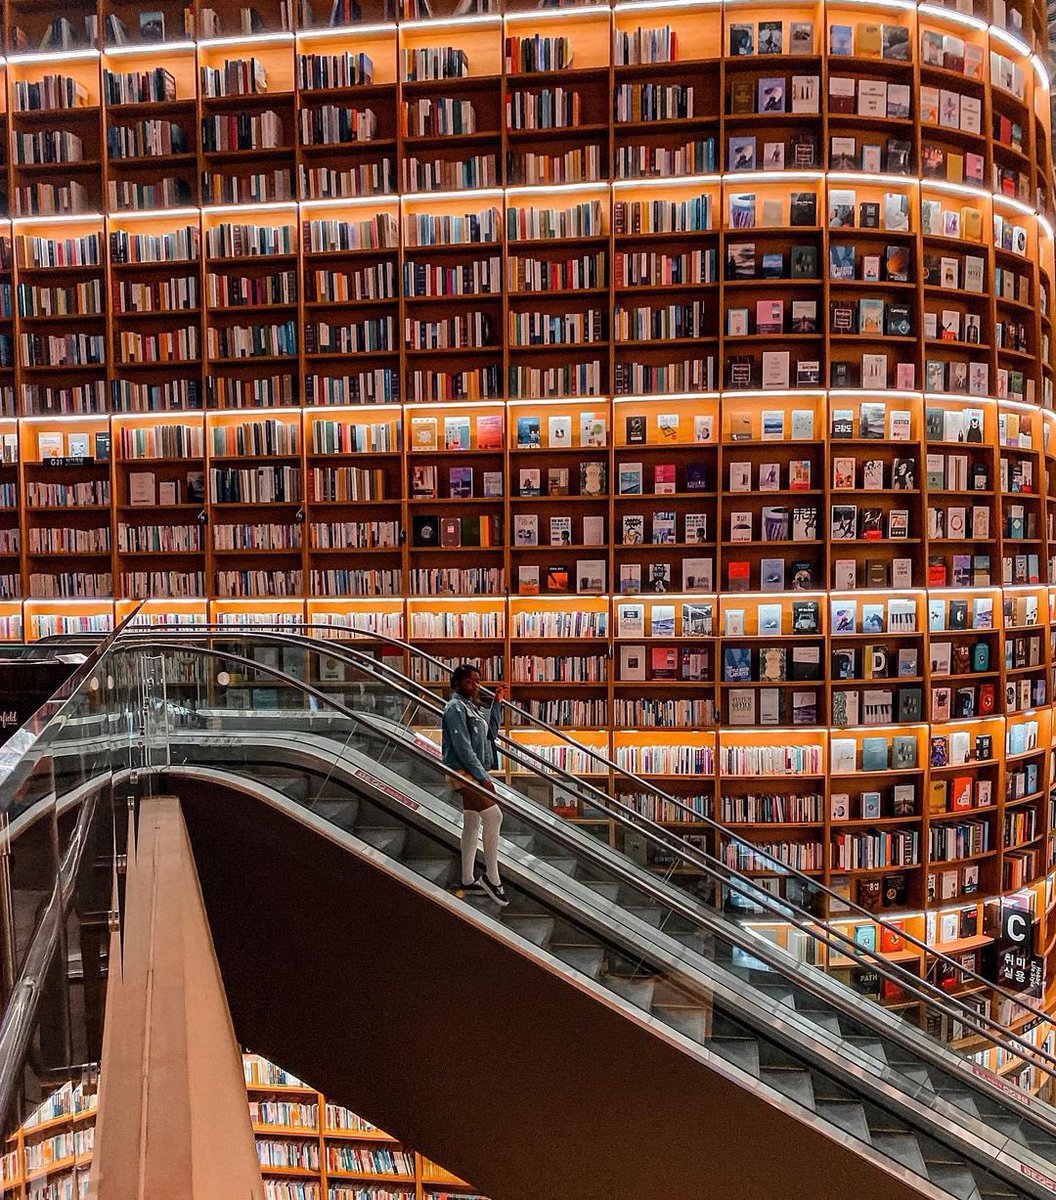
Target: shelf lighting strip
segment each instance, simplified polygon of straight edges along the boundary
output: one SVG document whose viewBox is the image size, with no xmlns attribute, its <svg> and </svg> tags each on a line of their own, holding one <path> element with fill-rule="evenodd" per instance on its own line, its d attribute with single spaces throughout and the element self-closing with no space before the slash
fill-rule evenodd
<svg viewBox="0 0 1056 1200">
<path fill-rule="evenodd" d="M 559 406 L 588 407 L 611 404 L 669 404 L 673 402 L 720 403 L 793 398 L 805 401 L 815 399 L 848 403 L 881 395 L 903 402 L 970 404 L 982 408 L 1011 408 L 1056 422 L 1056 411 L 1016 400 L 969 394 L 892 391 L 879 393 L 874 389 L 837 389 L 816 388 L 765 391 L 740 389 L 696 393 L 692 392 L 611 396 L 607 395 L 527 398 L 517 397 L 374 404 L 315 405 L 299 407 L 287 406 L 263 409 L 187 410 L 135 413 L 61 414 L 14 416 L 0 418 L 0 426 L 93 423 L 101 427 L 111 420 L 124 422 L 166 419 L 192 423 L 203 418 L 212 423 L 249 423 L 266 419 L 273 414 L 292 416 L 309 415 L 318 420 L 340 412 L 370 414 L 384 412 L 420 413 L 429 409 L 468 409 L 537 406 L 550 407 Z M 707 442 L 685 442 L 685 446 L 717 445 L 721 438 Z M 628 449 L 624 445 L 597 449 Z M 910 588 L 902 591 L 920 591 Z"/>
<path fill-rule="evenodd" d="M 1053 239 L 1053 224 L 1045 214 L 1018 199 L 970 185 L 920 177 L 841 171 L 777 171 L 773 172 L 737 172 L 709 175 L 546 185 L 521 185 L 424 193 L 420 192 L 336 199 L 242 203 L 227 205 L 182 206 L 169 209 L 0 217 L 0 227 L 57 224 L 153 220 L 161 222 L 202 215 L 223 216 L 247 213 L 320 211 L 326 209 L 374 207 L 382 209 L 403 204 L 416 205 L 505 198 L 508 202 L 539 195 L 560 197 L 608 191 L 614 193 L 644 188 L 665 187 L 672 190 L 698 187 L 742 190 L 742 185 L 771 186 L 794 182 L 822 182 L 837 187 L 851 183 L 869 186 L 933 190 L 991 203 L 1038 221 L 1045 238 Z M 988 243 L 961 239 L 966 248 L 985 248 Z M 736 232 L 766 232 L 768 226 L 754 226 Z M 720 233 L 715 227 L 699 233 Z M 484 242 L 466 245 L 499 244 Z"/>
</svg>

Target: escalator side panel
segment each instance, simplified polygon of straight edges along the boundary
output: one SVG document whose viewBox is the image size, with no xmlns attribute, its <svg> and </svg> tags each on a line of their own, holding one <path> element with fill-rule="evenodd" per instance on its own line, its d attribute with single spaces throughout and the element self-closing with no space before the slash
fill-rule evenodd
<svg viewBox="0 0 1056 1200">
<path fill-rule="evenodd" d="M 925 1193 L 885 1172 L 845 1146 L 700 1063 L 416 891 L 248 795 L 181 779 L 175 773 L 167 785 L 181 797 L 238 1038 L 462 1175 L 495 1200 L 670 1200 L 672 1196 L 707 1195 L 710 1200 L 815 1200 L 820 1190 L 864 1200 L 905 1200 Z"/>
</svg>

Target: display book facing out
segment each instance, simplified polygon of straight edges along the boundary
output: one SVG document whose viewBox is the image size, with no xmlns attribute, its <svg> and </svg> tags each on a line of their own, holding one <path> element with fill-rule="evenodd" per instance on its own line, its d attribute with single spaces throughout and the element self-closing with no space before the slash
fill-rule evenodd
<svg viewBox="0 0 1056 1200">
<path fill-rule="evenodd" d="M 260 1056 L 245 1053 L 243 1063 L 251 1119 L 268 1200 L 483 1200 L 472 1187 L 346 1108 L 328 1101 L 323 1095 Z M 44 1196 L 86 1197 L 93 1148 L 98 1092 L 96 1083 L 67 1084 L 52 1093 L 8 1139 L 8 1147 L 0 1161 L 0 1189 L 6 1197 Z"/>
</svg>

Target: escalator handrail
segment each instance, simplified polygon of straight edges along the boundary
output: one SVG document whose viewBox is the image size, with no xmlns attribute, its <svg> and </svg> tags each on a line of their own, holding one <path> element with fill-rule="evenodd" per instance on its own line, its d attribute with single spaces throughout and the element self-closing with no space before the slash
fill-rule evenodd
<svg viewBox="0 0 1056 1200">
<path fill-rule="evenodd" d="M 897 964 L 888 963 L 877 953 L 862 947 L 835 929 L 823 924 L 819 928 L 817 918 L 789 903 L 783 903 L 797 915 L 785 918 L 817 940 L 920 995 L 923 990 L 929 998 L 923 1000 L 975 1030 L 978 1035 L 1020 1058 L 1032 1063 L 1051 1077 L 1056 1076 L 1056 1059 L 1041 1048 L 1023 1040 L 1014 1032 L 992 1018 L 981 1015 L 924 978 L 907 973 Z M 153 640 L 136 637 L 134 642 L 149 649 L 166 652 L 179 651 L 202 654 L 214 659 L 239 663 L 309 694 L 331 709 L 365 727 L 373 734 L 392 737 L 368 719 L 332 699 L 329 694 L 280 670 L 230 652 L 162 639 Z M 658 881 L 623 867 L 624 880 L 652 895 L 654 899 L 699 924 L 700 912 L 675 890 L 672 894 L 658 886 Z M 403 684 L 411 682 L 398 675 L 399 683 L 377 678 L 372 669 L 378 666 L 375 660 L 356 661 L 360 657 L 355 654 L 354 665 L 388 687 L 400 692 L 413 704 L 422 704 L 421 700 L 407 692 Z M 417 744 L 400 739 L 400 746 L 461 783 L 465 782 L 436 757 Z M 299 640 L 308 642 L 314 653 L 333 653 L 329 645 L 310 638 L 298 639 L 298 635 L 264 633 L 263 638 L 281 644 Z M 766 959 L 776 966 L 772 955 L 762 950 L 770 945 L 763 939 L 741 942 L 741 947 L 757 958 Z M 560 841 L 568 836 L 569 828 L 564 822 L 556 822 L 554 826 L 547 825 L 546 832 Z M 683 854 L 686 859 L 715 878 L 716 873 L 709 863 L 691 854 Z M 261 630 L 241 630 L 239 635 L 249 639 L 261 639 Z M 605 857 L 600 860 L 607 870 L 617 871 L 621 866 Z M 959 1056 L 944 1057 L 944 1065 L 964 1062 Z M 600 847 L 588 842 L 592 856 L 599 859 Z M 717 863 L 727 875 L 719 874 L 720 880 L 728 883 L 728 869 Z M 546 811 L 528 802 L 533 815 Z M 987 980 L 977 977 L 989 988 L 999 990 Z M 576 851 L 582 854 L 586 848 L 577 844 Z M 737 924 L 730 922 L 729 929 L 738 930 Z M 854 1012 L 861 1019 L 861 1008 Z"/>
<path fill-rule="evenodd" d="M 0 1018 L 0 1120 L 6 1121 L 22 1075 L 47 977 L 73 900 L 74 884 L 82 866 L 99 795 L 98 789 L 91 789 L 82 802 L 50 896 L 38 920 L 12 993 Z"/>
<path fill-rule="evenodd" d="M 601 809 L 620 812 L 623 823 L 632 824 L 638 833 L 643 830 L 687 861 L 715 877 L 711 864 L 719 866 L 724 881 L 736 880 L 739 888 L 780 919 L 787 920 L 816 941 L 835 946 L 818 932 L 822 926 L 842 943 L 839 952 L 860 961 L 864 957 L 869 968 L 916 994 L 923 988 L 942 1000 L 936 1007 L 978 1028 L 980 1015 L 953 996 L 841 934 L 839 929 L 787 899 L 775 897 L 747 876 L 587 782 L 552 763 L 500 732 L 504 752 L 517 761 L 531 760 L 542 773 L 562 776 L 577 792 L 590 791 Z M 135 627 L 126 630 L 126 638 L 138 639 L 149 629 L 213 637 L 254 638 L 273 630 L 270 636 L 279 641 L 300 637 L 292 631 L 301 628 L 319 629 L 382 642 L 449 671 L 446 664 L 414 646 L 391 637 L 349 627 L 302 623 L 293 626 L 241 625 Z M 502 702 L 535 725 L 572 746 L 582 749 L 620 776 L 694 816 L 694 821 L 750 847 L 742 836 L 682 803 L 679 799 L 508 701 Z M 964 977 L 973 979 L 1033 1017 L 1052 1022 L 1052 1016 L 1005 988 L 984 977 L 900 927 L 894 930 L 904 941 L 923 952 L 925 962 L 940 962 Z M 814 892 L 821 892 L 845 906 L 855 917 L 885 928 L 893 928 L 889 921 L 754 846 L 752 850 L 775 865 L 779 873 L 798 879 Z M 388 686 L 412 685 L 420 694 L 410 698 L 416 703 L 442 708 L 434 694 L 418 682 L 400 674 L 381 660 L 360 660 L 355 665 L 364 670 L 366 661 L 394 676 L 399 684 L 386 680 Z M 1019 1039 L 1014 1031 L 990 1016 L 981 1019 L 1018 1044 L 1030 1046 L 1031 1056 L 1040 1055 L 1052 1066 L 1049 1074 L 1056 1076 L 1056 1056 Z M 319 654 L 342 640 L 304 637 Z M 954 1000 L 961 1009 L 959 1014 L 949 1013 L 948 1004 Z M 806 923 L 791 920 L 789 912 L 798 914 Z"/>
<path fill-rule="evenodd" d="M 93 649 L 85 659 L 42 705 L 38 707 L 7 740 L 0 749 L 0 813 L 6 813 L 11 803 L 10 790 L 21 787 L 46 750 L 41 742 L 53 722 L 62 715 L 63 708 L 79 691 L 106 653 L 119 641 L 142 606 L 142 602 L 102 639 L 97 639 Z"/>
</svg>

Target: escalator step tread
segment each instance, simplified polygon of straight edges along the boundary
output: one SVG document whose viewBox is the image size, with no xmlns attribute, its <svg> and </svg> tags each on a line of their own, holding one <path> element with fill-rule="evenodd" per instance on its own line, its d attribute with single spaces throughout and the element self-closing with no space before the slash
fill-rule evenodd
<svg viewBox="0 0 1056 1200">
<path fill-rule="evenodd" d="M 831 1124 L 841 1129 L 867 1144 L 871 1144 L 872 1138 L 865 1112 L 861 1105 L 852 1101 L 836 1101 L 817 1098 L 815 1104 L 816 1112 Z"/>
<path fill-rule="evenodd" d="M 968 1167 L 959 1163 L 936 1163 L 928 1162 L 928 1175 L 933 1183 L 959 1200 L 981 1200 L 977 1182 Z"/>
<path fill-rule="evenodd" d="M 359 804 L 354 798 L 340 800 L 327 798 L 317 800 L 311 804 L 311 811 L 324 818 L 347 829 L 354 825 L 358 812 Z"/>
<path fill-rule="evenodd" d="M 912 1133 L 877 1132 L 873 1131 L 873 1144 L 886 1155 L 916 1174 L 927 1177 L 927 1168 L 922 1155 L 919 1143 Z"/>
<path fill-rule="evenodd" d="M 502 916 L 502 923 L 529 942 L 541 947 L 546 945 L 553 933 L 555 923 L 553 919 L 546 916 L 505 912 Z"/>
<path fill-rule="evenodd" d="M 934 1091 L 934 1083 L 926 1064 L 907 1063 L 892 1064 L 899 1073 L 917 1086 L 925 1090 Z"/>
<path fill-rule="evenodd" d="M 758 1079 L 760 1075 L 760 1067 L 757 1043 L 751 1039 L 723 1038 L 713 1038 L 707 1046 L 725 1059 Z"/>
<path fill-rule="evenodd" d="M 1023 1193 L 1015 1191 L 1007 1184 L 999 1180 L 990 1178 L 979 1184 L 979 1194 L 982 1200 L 1022 1200 Z"/>
<path fill-rule="evenodd" d="M 653 1014 L 662 1023 L 667 1025 L 698 1043 L 703 1044 L 707 1041 L 709 1033 L 707 1014 L 700 1008 L 672 1006 L 654 1003 L 652 1007 Z"/>
<path fill-rule="evenodd" d="M 453 859 L 435 858 L 405 858 L 402 863 L 416 874 L 440 886 L 445 886 L 453 880 L 455 863 Z"/>
<path fill-rule="evenodd" d="M 655 928 L 659 928 L 661 924 L 663 916 L 663 910 L 658 907 L 642 907 L 626 906 L 625 910 L 639 920 Z"/>
<path fill-rule="evenodd" d="M 570 876 L 575 874 L 578 864 L 578 860 L 573 857 L 546 857 L 541 860 L 553 869 Z"/>
<path fill-rule="evenodd" d="M 887 1063 L 887 1058 L 883 1043 L 878 1039 L 874 1037 L 853 1035 L 845 1036 L 845 1040 L 851 1045 L 855 1046 L 861 1053 L 882 1063 Z"/>
<path fill-rule="evenodd" d="M 780 980 L 764 983 L 751 983 L 753 987 L 780 1004 L 795 1007 L 793 989 L 786 983 Z"/>
<path fill-rule="evenodd" d="M 407 834 L 406 829 L 395 827 L 371 827 L 359 827 L 355 829 L 356 836 L 376 849 L 398 856 L 406 840 Z"/>
<path fill-rule="evenodd" d="M 595 947 L 584 945 L 555 945 L 551 943 L 549 947 L 550 952 L 577 971 L 591 978 L 597 978 L 604 960 L 604 950 L 600 947 Z"/>
<path fill-rule="evenodd" d="M 839 1038 L 843 1036 L 838 1014 L 834 1012 L 827 1012 L 816 1011 L 803 1014 L 805 1018 L 818 1028 Z"/>
<path fill-rule="evenodd" d="M 790 1099 L 811 1110 L 816 1106 L 812 1080 L 809 1072 L 801 1067 L 780 1068 L 765 1064 L 761 1068 L 760 1076 L 763 1081 Z"/>
<path fill-rule="evenodd" d="M 958 1088 L 941 1087 L 936 1089 L 939 1096 L 962 1111 L 976 1117 L 980 1115 L 979 1110 L 971 1094 Z"/>
<path fill-rule="evenodd" d="M 1050 1157 L 1052 1150 L 1051 1143 L 1042 1144 L 1029 1142 L 1020 1120 L 1014 1114 L 999 1112 L 985 1114 L 983 1119 L 988 1127 L 1020 1145 L 1043 1146 L 1049 1153 L 1043 1153 L 1043 1157 Z"/>
<path fill-rule="evenodd" d="M 609 974 L 604 981 L 611 990 L 637 1007 L 647 1011 L 651 1009 L 656 986 L 654 980 Z"/>
</svg>

